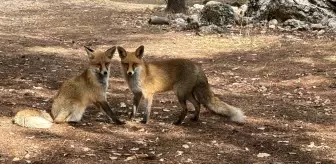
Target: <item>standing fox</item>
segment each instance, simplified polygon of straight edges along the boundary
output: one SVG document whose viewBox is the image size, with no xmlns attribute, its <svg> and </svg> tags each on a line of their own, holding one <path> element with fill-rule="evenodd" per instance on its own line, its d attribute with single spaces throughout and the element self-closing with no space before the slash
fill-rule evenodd
<svg viewBox="0 0 336 164">
<path fill-rule="evenodd" d="M 178 100 L 182 107 L 182 111 L 180 117 L 174 124 L 178 125 L 182 123 L 187 114 L 187 107 L 186 102 L 187 100 L 192 103 L 195 108 L 193 120 L 199 120 L 200 108 L 201 104 L 215 113 L 227 116 L 233 121 L 243 123 L 245 120 L 243 113 L 240 109 L 227 104 L 216 97 L 210 88 L 207 78 L 201 68 L 191 61 L 184 59 L 175 59 L 152 62 L 146 62 L 143 60 L 144 52 L 144 46 L 140 46 L 135 52 L 127 52 L 123 47 L 117 47 L 118 52 L 121 59 L 122 69 L 123 72 L 130 89 L 134 93 L 133 104 L 133 110 L 131 117 L 135 116 L 139 106 L 141 98 L 144 97 L 145 113 L 142 123 L 148 123 L 150 116 L 152 100 L 155 93 L 163 92 L 173 90 L 177 96 Z"/>
<path fill-rule="evenodd" d="M 81 75 L 72 78 L 64 82 L 55 98 L 54 98 L 51 111 L 52 119 L 49 113 L 33 109 L 29 109 L 18 112 L 14 118 L 14 122 L 22 126 L 32 128 L 49 128 L 52 124 L 52 122 L 58 123 L 67 122 L 79 122 L 83 115 L 87 106 L 91 104 L 95 104 L 99 108 L 103 109 L 108 116 L 117 124 L 124 124 L 117 117 L 114 111 L 111 110 L 106 100 L 106 91 L 108 87 L 108 81 L 110 73 L 111 60 L 116 50 L 115 46 L 104 52 L 95 51 L 87 47 L 85 49 L 89 58 L 89 68 L 84 71 Z"/>
</svg>

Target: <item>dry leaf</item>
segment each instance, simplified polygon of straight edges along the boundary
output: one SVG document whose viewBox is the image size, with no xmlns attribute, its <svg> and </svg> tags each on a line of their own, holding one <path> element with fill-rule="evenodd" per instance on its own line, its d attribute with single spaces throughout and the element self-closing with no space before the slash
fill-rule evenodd
<svg viewBox="0 0 336 164">
<path fill-rule="evenodd" d="M 174 156 L 176 157 L 177 156 L 181 156 L 183 153 L 183 151 L 177 151 L 177 155 Z"/>
<path fill-rule="evenodd" d="M 82 149 L 84 150 L 82 151 L 86 151 L 85 152 L 90 150 L 91 149 L 86 147 Z"/>
<path fill-rule="evenodd" d="M 120 105 L 121 108 L 125 108 L 126 106 L 127 105 L 123 102 L 121 102 Z"/>
<path fill-rule="evenodd" d="M 181 146 L 184 148 L 187 149 L 189 148 L 189 145 L 185 144 Z"/>
<path fill-rule="evenodd" d="M 264 157 L 269 157 L 271 155 L 267 153 L 258 153 L 257 157 L 263 158 Z"/>
<path fill-rule="evenodd" d="M 124 161 L 128 161 L 136 159 L 136 156 L 131 156 L 127 157 Z"/>
<path fill-rule="evenodd" d="M 164 108 L 163 111 L 165 112 L 169 112 L 171 110 Z"/>
<path fill-rule="evenodd" d="M 256 129 L 262 130 L 265 130 L 265 127 L 260 127 Z"/>
<path fill-rule="evenodd" d="M 121 156 L 121 154 L 119 153 L 113 152 L 112 154 L 114 155 Z"/>
<path fill-rule="evenodd" d="M 140 149 L 138 148 L 133 148 L 129 150 L 133 151 L 138 151 Z"/>
<path fill-rule="evenodd" d="M 112 159 L 110 160 L 115 160 L 119 158 L 117 157 L 113 156 L 108 158 Z"/>
<path fill-rule="evenodd" d="M 16 157 L 11 160 L 13 161 L 15 162 L 16 161 L 22 160 L 20 158 Z"/>
</svg>

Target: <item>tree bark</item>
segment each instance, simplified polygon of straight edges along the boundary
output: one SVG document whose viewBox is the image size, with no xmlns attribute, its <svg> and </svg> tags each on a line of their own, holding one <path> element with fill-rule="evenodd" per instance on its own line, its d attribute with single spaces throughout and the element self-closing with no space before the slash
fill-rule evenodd
<svg viewBox="0 0 336 164">
<path fill-rule="evenodd" d="M 186 11 L 186 9 L 185 0 L 168 0 L 167 6 L 166 9 L 167 12 L 178 13 L 185 13 Z"/>
</svg>

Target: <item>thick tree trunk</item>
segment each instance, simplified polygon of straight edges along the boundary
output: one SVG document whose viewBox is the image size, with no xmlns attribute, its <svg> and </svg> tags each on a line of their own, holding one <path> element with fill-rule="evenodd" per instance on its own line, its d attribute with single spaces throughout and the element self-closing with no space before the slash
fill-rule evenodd
<svg viewBox="0 0 336 164">
<path fill-rule="evenodd" d="M 177 13 L 185 13 L 186 9 L 185 0 L 168 0 L 166 11 L 168 12 Z"/>
</svg>

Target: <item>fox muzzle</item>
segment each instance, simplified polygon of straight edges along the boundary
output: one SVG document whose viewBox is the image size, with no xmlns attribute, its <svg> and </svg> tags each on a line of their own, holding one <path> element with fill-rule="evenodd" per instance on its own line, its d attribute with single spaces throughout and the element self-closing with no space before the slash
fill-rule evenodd
<svg viewBox="0 0 336 164">
<path fill-rule="evenodd" d="M 134 71 L 127 71 L 127 73 L 130 77 L 131 76 L 134 74 Z"/>
</svg>

